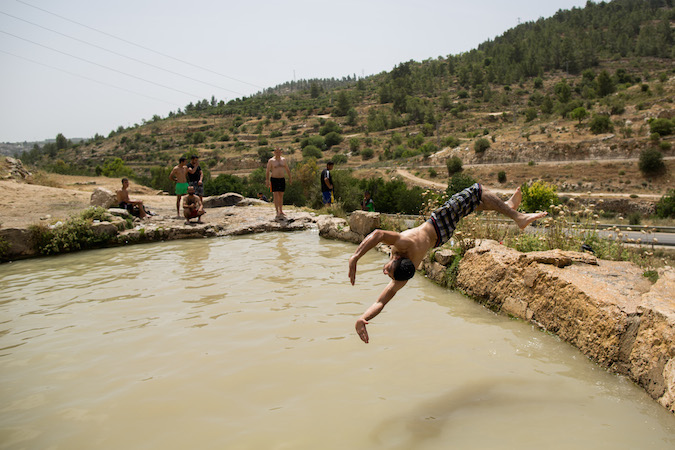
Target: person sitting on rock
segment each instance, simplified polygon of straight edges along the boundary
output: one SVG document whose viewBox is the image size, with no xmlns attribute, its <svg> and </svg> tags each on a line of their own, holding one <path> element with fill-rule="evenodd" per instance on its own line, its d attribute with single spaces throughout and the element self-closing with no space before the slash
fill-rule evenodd
<svg viewBox="0 0 675 450">
<path fill-rule="evenodd" d="M 462 218 L 477 210 L 491 210 L 496 211 L 514 220 L 521 230 L 536 220 L 546 216 L 546 212 L 526 214 L 516 211 L 523 196 L 519 188 L 507 202 L 502 201 L 497 195 L 485 189 L 477 183 L 455 194 L 443 205 L 431 214 L 431 218 L 421 225 L 400 233 L 378 229 L 369 234 L 360 244 L 349 260 L 349 270 L 348 277 L 354 286 L 358 259 L 381 242 L 391 246 L 390 260 L 383 266 L 383 273 L 392 279 L 373 304 L 358 319 L 355 326 L 357 334 L 366 343 L 370 342 L 366 325 L 383 310 L 385 306 L 415 273 L 428 251 L 447 242 L 454 232 L 457 222 Z"/>
<path fill-rule="evenodd" d="M 184 216 L 186 219 L 186 224 L 190 224 L 190 219 L 197 217 L 198 219 L 197 223 L 201 223 L 201 216 L 207 213 L 204 211 L 203 204 L 199 196 L 195 195 L 195 187 L 191 185 L 188 187 L 187 194 L 183 200 L 183 208 Z"/>
<path fill-rule="evenodd" d="M 122 178 L 122 188 L 116 192 L 118 204 L 119 208 L 125 209 L 131 214 L 142 219 L 148 215 L 143 204 L 142 200 L 136 200 L 130 199 L 128 191 L 129 183 L 128 178 Z"/>
</svg>

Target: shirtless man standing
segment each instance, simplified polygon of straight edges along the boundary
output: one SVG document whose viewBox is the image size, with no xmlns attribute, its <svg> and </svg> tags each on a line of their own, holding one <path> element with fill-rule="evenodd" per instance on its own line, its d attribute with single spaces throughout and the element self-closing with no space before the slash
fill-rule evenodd
<svg viewBox="0 0 675 450">
<path fill-rule="evenodd" d="M 497 195 L 482 188 L 480 184 L 476 184 L 454 195 L 442 206 L 433 212 L 430 219 L 420 226 L 405 231 L 401 233 L 377 229 L 368 235 L 361 243 L 349 261 L 349 276 L 352 286 L 355 282 L 357 263 L 362 256 L 381 242 L 391 246 L 390 260 L 384 265 L 383 273 L 392 279 L 379 296 L 375 303 L 369 307 L 357 321 L 355 327 L 357 334 L 366 344 L 370 340 L 365 326 L 382 311 L 384 307 L 415 273 L 416 268 L 419 267 L 428 250 L 440 246 L 450 239 L 459 220 L 476 210 L 491 210 L 496 211 L 514 220 L 521 230 L 536 220 L 546 216 L 547 212 L 527 214 L 517 211 L 522 195 L 519 188 L 507 202 L 503 202 Z"/>
<path fill-rule="evenodd" d="M 188 188 L 187 176 L 186 157 L 179 157 L 179 164 L 174 167 L 170 173 L 169 178 L 176 183 L 175 192 L 177 197 L 176 202 L 177 214 L 177 218 L 181 218 L 180 211 L 181 197 L 187 194 Z"/>
<path fill-rule="evenodd" d="M 270 158 L 267 164 L 266 175 L 266 181 L 267 187 L 271 190 L 276 211 L 276 220 L 282 219 L 286 216 L 283 212 L 283 197 L 285 189 L 285 184 L 286 180 L 284 176 L 286 172 L 288 175 L 288 181 L 291 185 L 291 173 L 286 160 L 286 159 L 281 156 L 282 149 L 278 147 L 274 149 L 274 157 Z"/>
<path fill-rule="evenodd" d="M 116 191 L 118 204 L 120 208 L 125 209 L 132 215 L 139 215 L 137 216 L 142 219 L 148 216 L 147 215 L 142 200 L 134 200 L 130 199 L 128 191 L 129 183 L 128 178 L 122 178 L 122 189 Z"/>
</svg>

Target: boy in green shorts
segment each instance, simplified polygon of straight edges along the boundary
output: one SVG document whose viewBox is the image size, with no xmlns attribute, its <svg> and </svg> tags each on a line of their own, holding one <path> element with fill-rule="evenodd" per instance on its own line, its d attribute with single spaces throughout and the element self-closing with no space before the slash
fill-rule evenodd
<svg viewBox="0 0 675 450">
<path fill-rule="evenodd" d="M 186 157 L 180 157 L 178 165 L 173 168 L 169 176 L 170 179 L 176 183 L 175 191 L 177 198 L 176 202 L 177 214 L 177 218 L 181 218 L 180 213 L 180 209 L 181 197 L 187 194 L 188 188 L 187 176 Z"/>
</svg>

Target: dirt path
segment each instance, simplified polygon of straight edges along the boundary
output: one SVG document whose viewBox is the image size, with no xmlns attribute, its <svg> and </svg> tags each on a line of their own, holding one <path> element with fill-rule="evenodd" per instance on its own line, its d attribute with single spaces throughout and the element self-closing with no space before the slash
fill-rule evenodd
<svg viewBox="0 0 675 450">
<path fill-rule="evenodd" d="M 411 182 L 415 185 L 426 188 L 445 190 L 447 187 L 447 183 L 441 183 L 428 180 L 415 176 L 405 169 L 397 169 L 397 173 Z M 596 198 L 630 198 L 631 194 L 629 193 L 613 193 L 593 192 L 592 196 Z M 514 193 L 516 189 L 504 189 L 486 184 L 485 185 L 490 191 L 506 195 L 510 195 Z M 654 201 L 657 201 L 662 197 L 658 195 L 642 194 L 637 194 L 639 199 Z M 588 193 L 572 192 L 558 192 L 559 196 L 575 197 L 588 196 Z"/>
</svg>

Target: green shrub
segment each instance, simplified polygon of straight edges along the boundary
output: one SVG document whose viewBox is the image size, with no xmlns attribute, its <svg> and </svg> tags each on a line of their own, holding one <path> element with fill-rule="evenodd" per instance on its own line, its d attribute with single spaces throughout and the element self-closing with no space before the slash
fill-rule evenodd
<svg viewBox="0 0 675 450">
<path fill-rule="evenodd" d="M 445 193 L 449 196 L 451 196 L 460 191 L 466 188 L 471 186 L 477 182 L 471 175 L 460 172 L 454 174 L 451 178 Z"/>
<path fill-rule="evenodd" d="M 475 141 L 474 146 L 474 151 L 479 154 L 481 154 L 485 152 L 489 147 L 490 149 L 490 143 L 488 139 L 484 138 L 480 138 Z"/>
<path fill-rule="evenodd" d="M 315 146 L 313 145 L 308 145 L 303 148 L 302 153 L 302 154 L 304 158 L 313 157 L 317 159 L 320 159 L 323 155 L 321 150 Z"/>
<path fill-rule="evenodd" d="M 450 177 L 452 176 L 456 173 L 462 171 L 463 167 L 463 163 L 460 157 L 456 156 L 453 156 L 447 160 L 446 163 L 449 178 Z"/>
<path fill-rule="evenodd" d="M 553 205 L 559 204 L 559 200 L 556 186 L 539 180 L 530 185 L 525 184 L 521 185 L 522 197 L 521 207 L 527 212 L 546 211 Z"/>
<path fill-rule="evenodd" d="M 671 189 L 656 203 L 656 215 L 661 218 L 675 218 L 675 189 Z"/>
<path fill-rule="evenodd" d="M 499 171 L 497 176 L 498 182 L 503 184 L 504 183 L 508 180 L 507 179 L 505 171 Z"/>
<path fill-rule="evenodd" d="M 628 218 L 629 224 L 632 225 L 640 225 L 641 223 L 641 219 L 642 217 L 640 213 L 636 212 L 631 212 L 633 213 L 629 213 Z"/>
<path fill-rule="evenodd" d="M 442 140 L 442 146 L 447 147 L 453 148 L 458 146 L 459 144 L 460 146 L 460 140 L 457 138 L 453 136 L 448 136 Z"/>
<path fill-rule="evenodd" d="M 341 143 L 342 142 L 344 138 L 339 133 L 332 131 L 327 134 L 324 136 L 326 148 L 330 148 Z"/>
<path fill-rule="evenodd" d="M 360 152 L 362 159 L 367 160 L 367 159 L 371 159 L 374 155 L 374 150 L 371 148 L 366 148 Z"/>
<path fill-rule="evenodd" d="M 675 127 L 674 121 L 666 118 L 658 118 L 650 121 L 650 129 L 651 133 L 656 133 L 662 136 L 666 136 L 672 134 Z"/>
<path fill-rule="evenodd" d="M 589 125 L 590 130 L 595 134 L 607 133 L 613 131 L 613 124 L 609 116 L 603 114 L 599 114 L 594 116 L 590 122 Z"/>
<path fill-rule="evenodd" d="M 665 169 L 665 165 L 663 161 L 663 157 L 662 153 L 658 150 L 654 148 L 649 148 L 640 153 L 639 163 L 638 165 L 641 172 L 646 176 L 655 175 L 662 173 Z"/>
</svg>

